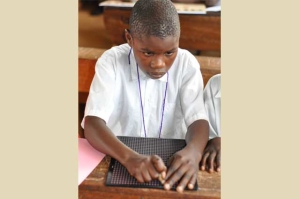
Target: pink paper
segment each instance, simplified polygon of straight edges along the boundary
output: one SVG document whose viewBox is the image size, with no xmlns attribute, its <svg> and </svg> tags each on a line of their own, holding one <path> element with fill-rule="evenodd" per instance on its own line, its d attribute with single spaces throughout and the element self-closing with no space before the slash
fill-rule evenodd
<svg viewBox="0 0 300 199">
<path fill-rule="evenodd" d="M 82 138 L 78 138 L 78 184 L 79 186 L 82 182 L 93 170 L 100 162 L 104 157 L 106 155 L 102 153 L 93 148 L 86 139 Z"/>
</svg>

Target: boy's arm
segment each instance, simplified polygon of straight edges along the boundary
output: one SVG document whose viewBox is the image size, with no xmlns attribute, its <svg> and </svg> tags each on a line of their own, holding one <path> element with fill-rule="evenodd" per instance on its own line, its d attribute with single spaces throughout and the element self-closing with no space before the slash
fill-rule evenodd
<svg viewBox="0 0 300 199">
<path fill-rule="evenodd" d="M 208 141 L 209 129 L 208 119 L 203 101 L 203 80 L 201 72 L 199 69 L 200 65 L 196 58 L 192 54 L 186 53 L 187 58 L 186 63 L 188 67 L 185 67 L 181 74 L 182 74 L 182 82 L 179 93 L 183 116 L 186 126 L 188 126 L 186 136 L 186 140 L 187 146 L 173 155 L 169 162 L 169 167 L 167 171 L 166 179 L 163 187 L 168 190 L 172 187 L 174 183 L 179 182 L 176 190 L 181 193 L 187 185 L 189 189 L 192 189 L 196 181 L 199 169 L 199 163 L 202 157 L 204 149 Z"/>
<path fill-rule="evenodd" d="M 148 182 L 154 179 L 158 178 L 159 174 L 167 170 L 161 158 L 155 155 L 149 156 L 139 154 L 128 147 L 119 140 L 111 131 L 106 125 L 105 121 L 97 117 L 93 116 L 85 116 L 85 136 L 88 141 L 95 149 L 112 157 L 119 161 L 126 168 L 130 174 L 136 178 L 140 182 Z"/>
<path fill-rule="evenodd" d="M 192 189 L 196 181 L 199 169 L 199 163 L 202 157 L 204 149 L 207 143 L 208 139 L 209 125 L 206 120 L 197 120 L 190 125 L 187 131 L 186 138 L 186 142 L 187 144 L 185 148 L 181 150 L 174 154 L 169 163 L 170 166 L 167 172 L 166 179 L 164 186 L 165 189 L 169 190 L 173 185 L 175 183 L 181 179 L 179 184 L 176 189 L 178 192 L 182 192 L 187 185 L 189 189 Z"/>
</svg>

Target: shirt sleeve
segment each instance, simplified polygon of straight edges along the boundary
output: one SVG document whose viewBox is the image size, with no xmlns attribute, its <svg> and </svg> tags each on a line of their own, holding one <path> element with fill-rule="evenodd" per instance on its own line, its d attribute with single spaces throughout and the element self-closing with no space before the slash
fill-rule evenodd
<svg viewBox="0 0 300 199">
<path fill-rule="evenodd" d="M 89 94 L 86 104 L 84 117 L 81 125 L 84 129 L 84 121 L 86 116 L 94 116 L 98 117 L 102 119 L 107 123 L 110 116 L 114 108 L 114 102 L 113 98 L 115 89 L 116 71 L 114 51 L 111 49 L 104 52 L 101 57 L 97 60 L 95 68 L 95 74 L 90 87 Z"/>
<path fill-rule="evenodd" d="M 181 89 L 180 90 L 181 104 L 184 117 L 187 128 L 188 127 L 195 121 L 198 120 L 203 119 L 208 121 L 208 120 L 203 100 L 203 82 L 202 75 L 200 69 L 199 63 L 194 56 L 190 55 L 189 57 L 187 66 L 183 72 L 183 76 Z"/>
<path fill-rule="evenodd" d="M 219 129 L 218 125 L 219 125 L 217 117 L 219 116 L 215 114 L 220 114 L 220 110 L 218 110 L 219 106 L 216 104 L 217 102 L 215 98 L 216 94 L 219 92 L 220 88 L 220 79 L 219 81 L 220 75 L 216 75 L 212 77 L 211 77 L 206 86 L 204 90 L 204 102 L 207 113 L 209 120 L 209 139 L 215 138 L 216 137 L 220 137 L 220 132 L 217 130 Z"/>
</svg>

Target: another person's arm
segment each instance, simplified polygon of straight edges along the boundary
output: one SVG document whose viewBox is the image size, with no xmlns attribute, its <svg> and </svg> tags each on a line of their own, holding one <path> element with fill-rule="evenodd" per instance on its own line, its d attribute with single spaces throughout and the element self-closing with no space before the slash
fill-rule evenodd
<svg viewBox="0 0 300 199">
<path fill-rule="evenodd" d="M 220 127 L 221 115 L 221 74 L 218 74 L 212 77 L 211 77 L 206 86 L 204 90 L 204 102 L 208 116 L 209 120 L 209 140 L 205 149 L 200 165 L 201 170 L 206 170 L 210 173 L 214 171 L 221 172 L 221 131 Z"/>
<path fill-rule="evenodd" d="M 203 156 L 200 164 L 201 166 L 201 170 L 208 170 L 208 172 L 212 173 L 214 170 L 218 172 L 222 171 L 221 170 L 221 137 L 216 137 L 209 140 L 206 147 L 204 151 L 204 155 Z"/>
</svg>

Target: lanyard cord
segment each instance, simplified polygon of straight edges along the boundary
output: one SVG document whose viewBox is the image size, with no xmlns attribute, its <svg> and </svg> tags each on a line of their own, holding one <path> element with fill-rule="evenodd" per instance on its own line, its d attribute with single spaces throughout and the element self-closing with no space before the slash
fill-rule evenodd
<svg viewBox="0 0 300 199">
<path fill-rule="evenodd" d="M 138 64 L 136 63 L 138 79 L 139 93 L 140 98 L 140 102 L 142 113 L 142 117 L 144 133 L 145 137 L 147 137 L 146 128 L 145 129 L 144 113 L 142 99 L 141 93 L 140 78 L 139 73 Z M 167 80 L 164 94 L 164 98 L 162 106 L 161 122 L 160 125 L 159 134 L 159 138 L 161 137 L 161 133 L 162 129 L 164 115 L 165 103 L 167 92 L 168 87 L 168 83 L 169 75 L 167 71 Z M 128 57 L 129 66 L 130 64 L 130 56 L 132 48 L 131 47 Z"/>
<path fill-rule="evenodd" d="M 164 94 L 164 98 L 163 102 L 162 107 L 161 122 L 159 132 L 159 139 L 161 136 L 161 134 L 163 122 L 164 115 L 165 101 L 167 92 L 168 84 L 168 80 L 169 76 L 167 71 L 167 80 Z M 136 64 L 137 68 L 138 80 L 139 90 L 140 98 L 142 113 L 143 124 L 144 130 L 144 134 L 146 138 L 147 136 L 145 127 L 144 114 L 142 99 L 141 93 L 140 78 L 139 73 L 138 64 Z"/>
</svg>

